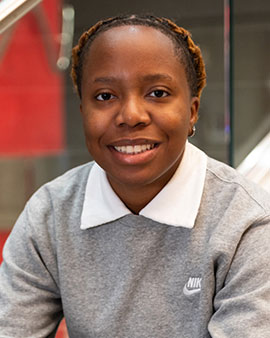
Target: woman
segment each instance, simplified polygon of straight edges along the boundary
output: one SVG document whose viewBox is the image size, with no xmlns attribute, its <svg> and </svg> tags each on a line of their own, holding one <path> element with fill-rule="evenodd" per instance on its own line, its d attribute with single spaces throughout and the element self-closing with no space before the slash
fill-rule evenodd
<svg viewBox="0 0 270 338">
<path fill-rule="evenodd" d="M 201 151 L 187 142 L 187 137 L 193 134 L 197 119 L 201 92 L 205 84 L 205 70 L 200 50 L 193 42 L 188 32 L 167 19 L 133 15 L 113 18 L 98 23 L 83 34 L 73 52 L 72 76 L 81 100 L 80 106 L 88 149 L 95 161 L 72 170 L 41 188 L 31 199 L 17 222 L 4 250 L 4 260 L 0 276 L 0 336 L 46 337 L 53 333 L 61 318 L 65 316 L 70 337 L 193 337 L 267 337 L 269 333 L 270 287 L 269 250 L 270 226 L 270 197 L 240 177 L 233 169 L 208 157 Z"/>
</svg>

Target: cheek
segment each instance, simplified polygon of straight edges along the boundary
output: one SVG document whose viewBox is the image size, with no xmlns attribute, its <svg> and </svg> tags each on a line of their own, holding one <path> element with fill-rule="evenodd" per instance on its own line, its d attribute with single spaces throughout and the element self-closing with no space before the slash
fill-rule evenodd
<svg viewBox="0 0 270 338">
<path fill-rule="evenodd" d="M 99 130 L 98 125 L 92 118 L 84 118 L 83 120 L 83 124 L 85 137 L 85 141 L 88 151 L 92 156 L 93 158 L 97 158 L 96 157 L 99 152 L 100 144 L 100 139 L 101 131 Z"/>
<path fill-rule="evenodd" d="M 90 116 L 83 116 L 83 126 L 86 139 L 86 141 L 90 141 L 89 140 L 93 135 L 94 128 L 93 127 L 93 121 L 90 120 L 92 119 L 88 117 Z"/>
<path fill-rule="evenodd" d="M 83 114 L 83 123 L 85 134 L 87 138 L 87 140 L 92 140 L 100 138 L 104 133 L 108 127 L 107 126 L 107 122 L 103 114 L 97 114 L 94 112 L 89 113 Z"/>
<path fill-rule="evenodd" d="M 168 135 L 169 136 L 174 136 L 178 137 L 182 134 L 184 138 L 187 135 L 189 127 L 189 114 L 186 112 L 177 111 L 173 113 L 168 113 L 168 112 L 159 118 L 159 124 L 160 128 L 164 130 Z"/>
</svg>

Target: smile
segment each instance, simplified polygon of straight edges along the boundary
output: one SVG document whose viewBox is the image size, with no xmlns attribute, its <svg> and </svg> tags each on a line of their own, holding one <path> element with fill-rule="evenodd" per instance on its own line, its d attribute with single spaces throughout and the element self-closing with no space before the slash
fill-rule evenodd
<svg viewBox="0 0 270 338">
<path fill-rule="evenodd" d="M 150 150 L 154 148 L 155 146 L 154 142 L 153 144 L 133 145 L 121 146 L 114 146 L 114 149 L 119 152 L 132 155 L 142 153 Z"/>
</svg>

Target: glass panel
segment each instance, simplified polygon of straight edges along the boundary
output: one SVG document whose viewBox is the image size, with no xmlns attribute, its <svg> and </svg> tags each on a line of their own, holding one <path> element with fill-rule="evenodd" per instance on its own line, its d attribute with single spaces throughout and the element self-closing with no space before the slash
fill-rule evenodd
<svg viewBox="0 0 270 338">
<path fill-rule="evenodd" d="M 235 103 L 234 112 L 235 139 L 234 160 L 235 166 L 238 166 L 248 154 L 270 130 L 270 111 L 269 107 L 270 87 L 270 65 L 269 61 L 270 49 L 270 2 L 267 0 L 261 0 L 259 6 L 257 2 L 251 1 L 239 0 L 234 2 L 235 9 L 234 42 L 234 76 L 235 82 L 234 86 L 235 92 L 234 99 Z"/>
</svg>

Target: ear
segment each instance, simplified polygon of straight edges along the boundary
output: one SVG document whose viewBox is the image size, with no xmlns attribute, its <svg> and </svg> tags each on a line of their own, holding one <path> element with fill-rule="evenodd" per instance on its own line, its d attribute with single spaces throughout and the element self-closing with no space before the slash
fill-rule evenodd
<svg viewBox="0 0 270 338">
<path fill-rule="evenodd" d="M 192 128 L 196 123 L 198 119 L 198 114 L 200 102 L 200 99 L 197 97 L 192 97 L 191 101 L 190 110 L 190 126 L 191 130 Z"/>
<path fill-rule="evenodd" d="M 198 97 L 192 97 L 191 101 L 190 110 L 190 116 L 189 127 L 188 136 L 190 137 L 194 136 L 195 132 L 195 127 L 194 127 L 198 119 L 198 113 L 200 101 Z"/>
</svg>

